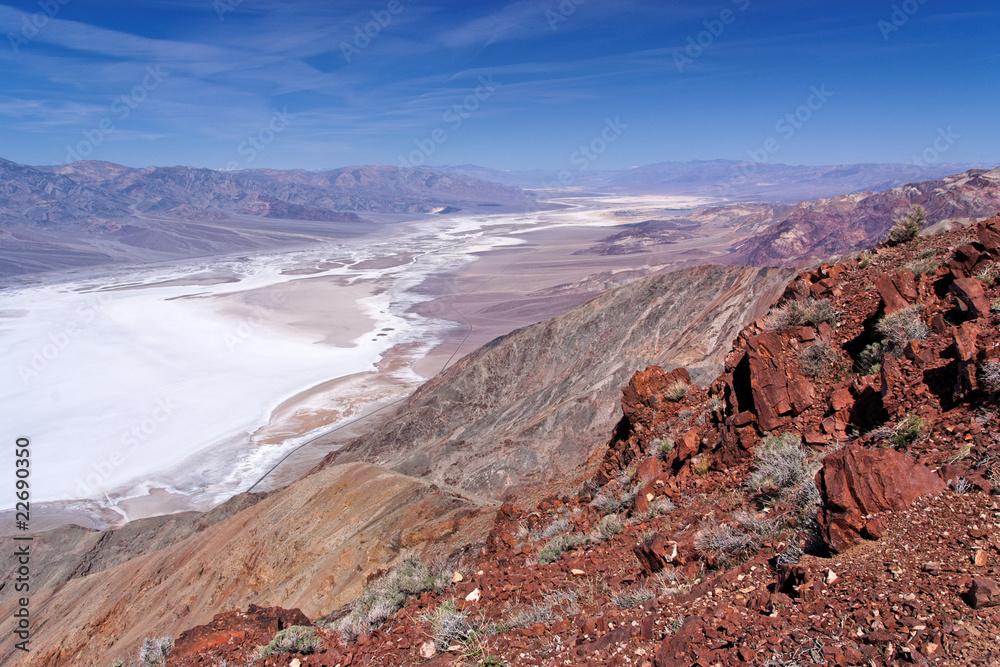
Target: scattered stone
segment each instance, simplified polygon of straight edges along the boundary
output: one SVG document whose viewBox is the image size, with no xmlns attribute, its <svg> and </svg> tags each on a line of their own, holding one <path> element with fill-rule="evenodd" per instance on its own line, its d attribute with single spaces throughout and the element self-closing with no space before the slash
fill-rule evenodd
<svg viewBox="0 0 1000 667">
<path fill-rule="evenodd" d="M 984 578 L 975 578 L 972 583 L 969 590 L 965 593 L 964 598 L 967 604 L 974 609 L 989 607 L 1000 605 L 1000 585 L 996 581 Z"/>
<path fill-rule="evenodd" d="M 427 641 L 422 643 L 419 650 L 419 654 L 421 658 L 428 659 L 434 657 L 437 652 L 433 641 Z"/>
</svg>

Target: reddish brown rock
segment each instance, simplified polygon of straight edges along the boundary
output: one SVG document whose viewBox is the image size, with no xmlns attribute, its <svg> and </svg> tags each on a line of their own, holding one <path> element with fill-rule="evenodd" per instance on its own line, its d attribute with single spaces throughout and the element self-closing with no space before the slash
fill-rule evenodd
<svg viewBox="0 0 1000 667">
<path fill-rule="evenodd" d="M 634 552 L 644 573 L 648 576 L 660 571 L 667 565 L 677 561 L 678 553 L 678 547 L 676 542 L 667 540 L 661 533 L 654 533 L 647 541 L 634 547 Z"/>
<path fill-rule="evenodd" d="M 842 553 L 859 540 L 863 529 L 869 524 L 868 515 L 887 510 L 900 510 L 922 495 L 939 492 L 945 488 L 944 482 L 930 470 L 905 454 L 892 450 L 867 450 L 856 445 L 850 445 L 827 456 L 822 469 L 817 474 L 817 483 L 823 499 L 820 520 L 828 546 L 835 552 Z"/>
<path fill-rule="evenodd" d="M 180 634 L 175 643 L 170 657 L 172 663 L 190 657 L 211 652 L 215 649 L 229 645 L 243 645 L 266 644 L 281 630 L 294 625 L 312 626 L 311 621 L 298 609 L 289 610 L 277 607 L 264 608 L 251 604 L 246 612 L 234 611 L 217 614 L 210 623 L 190 629 Z"/>
<path fill-rule="evenodd" d="M 1000 605 L 1000 584 L 994 580 L 983 578 L 975 578 L 969 590 L 963 596 L 968 605 L 974 609 Z"/>
<path fill-rule="evenodd" d="M 892 277 L 885 275 L 880 275 L 874 279 L 875 288 L 881 297 L 883 308 L 886 314 L 890 314 L 906 308 L 911 304 L 901 295 Z"/>
<path fill-rule="evenodd" d="M 981 244 L 988 250 L 994 253 L 1000 253 L 1000 217 L 996 217 L 982 222 L 977 227 L 977 235 Z"/>
<path fill-rule="evenodd" d="M 960 303 L 963 310 L 967 312 L 973 319 L 987 316 L 990 312 L 990 303 L 983 290 L 983 285 L 979 280 L 972 278 L 957 278 L 950 287 L 952 293 Z"/>
<path fill-rule="evenodd" d="M 797 355 L 784 337 L 777 333 L 769 332 L 746 338 L 748 349 L 740 365 L 744 364 L 750 369 L 747 376 L 734 376 L 734 383 L 747 382 L 749 387 L 736 386 L 736 393 L 751 394 L 758 424 L 761 430 L 770 431 L 786 424 L 792 418 L 812 406 L 815 401 L 815 389 L 811 382 L 802 375 L 797 366 Z"/>
</svg>

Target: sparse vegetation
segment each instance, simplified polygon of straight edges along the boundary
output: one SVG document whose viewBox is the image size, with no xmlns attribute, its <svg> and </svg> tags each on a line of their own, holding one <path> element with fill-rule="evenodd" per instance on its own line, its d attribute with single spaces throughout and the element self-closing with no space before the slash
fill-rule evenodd
<svg viewBox="0 0 1000 667">
<path fill-rule="evenodd" d="M 503 624 L 508 629 L 516 629 L 529 627 L 538 623 L 549 623 L 553 617 L 553 608 L 551 604 L 545 604 L 535 603 L 528 607 L 522 607 L 511 611 L 507 616 Z"/>
<path fill-rule="evenodd" d="M 922 258 L 909 262 L 903 267 L 911 272 L 918 277 L 923 274 L 931 274 L 937 271 L 940 266 L 939 262 L 930 258 Z"/>
<path fill-rule="evenodd" d="M 173 647 L 173 639 L 167 636 L 160 637 L 146 637 L 144 640 L 138 656 L 138 665 L 145 667 L 154 667 L 165 665 L 168 657 Z"/>
<path fill-rule="evenodd" d="M 697 536 L 694 543 L 695 549 L 703 555 L 713 558 L 723 565 L 729 565 L 742 560 L 756 552 L 759 546 L 757 537 L 726 524 L 709 524 L 702 527 Z"/>
<path fill-rule="evenodd" d="M 549 564 L 555 562 L 559 558 L 561 554 L 581 544 L 587 542 L 587 538 L 580 534 L 566 534 L 553 539 L 539 552 L 538 561 L 541 564 Z"/>
<path fill-rule="evenodd" d="M 756 447 L 754 468 L 746 485 L 752 490 L 757 491 L 765 487 L 774 487 L 782 491 L 793 488 L 801 483 L 806 474 L 807 455 L 801 444 L 801 437 L 791 432 L 776 436 L 770 436 Z"/>
<path fill-rule="evenodd" d="M 447 600 L 432 612 L 426 615 L 425 619 L 430 622 L 433 632 L 433 641 L 436 649 L 441 651 L 446 650 L 455 643 L 463 643 L 472 635 L 473 630 L 464 613 L 458 611 L 454 600 Z"/>
<path fill-rule="evenodd" d="M 668 498 L 655 498 L 649 505 L 647 511 L 633 516 L 633 520 L 638 521 L 643 521 L 648 520 L 665 513 L 672 511 L 676 508 L 675 504 Z"/>
<path fill-rule="evenodd" d="M 617 607 L 621 609 L 634 609 L 638 607 L 648 600 L 655 598 L 656 595 L 654 591 L 645 587 L 638 587 L 620 592 L 612 596 L 612 603 Z"/>
<path fill-rule="evenodd" d="M 954 483 L 954 491 L 959 494 L 964 494 L 971 493 L 975 488 L 973 484 L 964 478 L 957 478 Z"/>
<path fill-rule="evenodd" d="M 924 420 L 918 416 L 914 415 L 910 415 L 897 424 L 893 438 L 893 444 L 898 448 L 905 448 L 918 440 L 923 433 L 925 426 Z"/>
<path fill-rule="evenodd" d="M 912 306 L 881 317 L 876 326 L 877 330 L 884 338 L 884 350 L 898 356 L 898 355 L 909 341 L 925 339 L 930 331 L 921 318 L 917 307 Z"/>
<path fill-rule="evenodd" d="M 990 360 L 982 364 L 977 375 L 977 382 L 980 387 L 990 393 L 996 393 L 1000 392 L 1000 361 L 994 360 Z"/>
<path fill-rule="evenodd" d="M 606 541 L 610 540 L 623 531 L 624 527 L 621 521 L 615 515 L 610 515 L 603 518 L 598 525 L 598 529 L 602 539 Z"/>
<path fill-rule="evenodd" d="M 886 242 L 888 246 L 895 246 L 908 242 L 917 236 L 922 228 L 927 223 L 925 210 L 922 206 L 918 205 L 912 208 L 909 214 L 895 221 L 895 224 L 890 228 Z"/>
<path fill-rule="evenodd" d="M 825 341 L 820 341 L 804 348 L 799 355 L 799 362 L 802 372 L 812 378 L 824 378 L 832 376 L 836 371 L 842 358 L 841 354 L 837 348 Z"/>
<path fill-rule="evenodd" d="M 875 342 L 866 346 L 861 352 L 856 363 L 856 367 L 859 373 L 863 375 L 868 375 L 876 373 L 880 371 L 884 353 L 883 345 L 879 342 Z"/>
<path fill-rule="evenodd" d="M 838 322 L 838 315 L 828 299 L 819 299 L 809 298 L 802 301 L 791 301 L 773 309 L 767 319 L 765 324 L 768 329 L 778 331 L 793 327 L 806 325 L 817 326 L 824 322 L 835 328 Z"/>
<path fill-rule="evenodd" d="M 871 264 L 871 256 L 870 252 L 866 251 L 860 254 L 858 258 L 858 265 L 860 269 L 867 269 Z"/>
<path fill-rule="evenodd" d="M 569 530 L 573 526 L 567 518 L 558 518 L 542 531 L 540 535 L 540 539 L 549 539 L 562 532 Z"/>
<path fill-rule="evenodd" d="M 650 444 L 648 455 L 658 458 L 661 460 L 665 460 L 673 450 L 675 446 L 674 441 L 670 438 L 655 438 Z"/>
<path fill-rule="evenodd" d="M 341 623 L 338 628 L 348 640 L 353 640 L 357 635 L 376 627 L 392 616 L 412 598 L 426 591 L 439 590 L 445 582 L 444 571 L 436 572 L 413 555 L 407 555 L 387 573 L 367 586 L 355 603 L 351 612 Z"/>
<path fill-rule="evenodd" d="M 986 286 L 991 287 L 995 285 L 1000 277 L 1000 263 L 995 262 L 991 262 L 980 270 L 976 275 L 979 280 L 983 282 Z"/>
<path fill-rule="evenodd" d="M 315 627 L 298 625 L 286 628 L 278 632 L 272 640 L 258 651 L 256 658 L 261 658 L 271 655 L 278 655 L 292 653 L 303 654 L 307 655 L 316 652 L 323 644 L 322 640 L 317 636 Z"/>
<path fill-rule="evenodd" d="M 711 456 L 707 453 L 703 453 L 692 458 L 691 463 L 693 472 L 700 476 L 706 475 L 711 468 L 712 461 Z"/>
<path fill-rule="evenodd" d="M 664 394 L 667 399 L 674 402 L 680 401 L 686 397 L 689 390 L 688 385 L 682 380 L 678 380 L 667 387 Z"/>
</svg>

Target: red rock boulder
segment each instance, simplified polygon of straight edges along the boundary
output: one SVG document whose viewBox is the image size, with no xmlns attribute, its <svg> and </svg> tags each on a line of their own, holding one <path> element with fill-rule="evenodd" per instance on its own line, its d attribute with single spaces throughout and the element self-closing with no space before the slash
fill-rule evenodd
<svg viewBox="0 0 1000 667">
<path fill-rule="evenodd" d="M 820 522 L 827 544 L 833 552 L 842 553 L 852 546 L 866 533 L 876 532 L 865 530 L 871 521 L 870 515 L 887 510 L 900 511 L 915 499 L 926 494 L 941 492 L 945 487 L 944 481 L 930 470 L 907 455 L 893 450 L 869 450 L 852 444 L 826 457 L 816 479 L 822 498 Z"/>
</svg>

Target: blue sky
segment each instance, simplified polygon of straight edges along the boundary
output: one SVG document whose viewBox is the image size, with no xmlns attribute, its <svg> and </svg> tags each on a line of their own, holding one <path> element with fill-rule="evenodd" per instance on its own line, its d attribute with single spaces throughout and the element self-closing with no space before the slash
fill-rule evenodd
<svg viewBox="0 0 1000 667">
<path fill-rule="evenodd" d="M 39 0 L 0 4 L 0 157 L 28 164 L 59 164 L 81 157 L 137 166 L 178 164 L 219 168 L 330 168 L 354 164 L 475 164 L 507 169 L 580 169 L 579 147 L 597 147 L 585 160 L 587 169 L 615 169 L 667 160 L 729 159 L 808 164 L 909 161 L 929 157 L 944 162 L 1000 163 L 998 66 L 1000 14 L 995 2 L 841 0 L 806 4 L 798 0 L 515 0 L 510 2 L 198 0 Z"/>
</svg>

